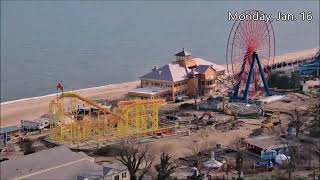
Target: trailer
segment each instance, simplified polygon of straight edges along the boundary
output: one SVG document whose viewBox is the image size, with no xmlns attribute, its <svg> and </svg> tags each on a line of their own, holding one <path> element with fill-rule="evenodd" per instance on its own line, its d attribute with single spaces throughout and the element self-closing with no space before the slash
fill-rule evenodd
<svg viewBox="0 0 320 180">
<path fill-rule="evenodd" d="M 33 120 L 21 120 L 21 129 L 25 131 L 36 130 L 42 130 L 47 127 L 49 126 L 49 119 L 45 118 L 40 118 L 42 119 L 38 119 L 31 121 Z"/>
</svg>

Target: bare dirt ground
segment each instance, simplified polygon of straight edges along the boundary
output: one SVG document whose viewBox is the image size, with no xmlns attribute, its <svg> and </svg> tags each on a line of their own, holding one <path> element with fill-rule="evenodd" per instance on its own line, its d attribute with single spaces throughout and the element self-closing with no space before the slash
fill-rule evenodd
<svg viewBox="0 0 320 180">
<path fill-rule="evenodd" d="M 265 109 L 281 112 L 280 116 L 281 124 L 269 129 L 262 129 L 261 132 L 255 135 L 252 133 L 261 129 L 261 122 L 266 119 L 262 117 L 251 119 L 239 119 L 236 121 L 242 121 L 241 125 L 236 128 L 232 130 L 224 130 L 212 128 L 208 125 L 207 127 L 191 133 L 191 136 L 180 137 L 176 136 L 171 137 L 167 137 L 160 139 L 151 141 L 149 144 L 154 154 L 159 154 L 165 148 L 175 159 L 189 155 L 192 153 L 192 147 L 199 143 L 204 142 L 208 142 L 212 145 L 218 144 L 222 144 L 225 146 L 234 146 L 237 141 L 241 138 L 245 138 L 249 136 L 264 135 L 275 135 L 286 134 L 288 125 L 290 118 L 289 114 L 295 109 L 301 110 L 305 110 L 309 107 L 319 102 L 319 98 L 314 98 L 298 93 L 288 93 L 286 97 L 282 100 L 270 103 L 265 105 Z M 215 117 L 217 121 L 225 119 L 224 120 L 232 118 L 232 116 L 224 115 L 220 113 L 216 112 L 211 112 Z M 190 114 L 202 114 L 203 112 L 192 110 L 190 110 Z M 170 109 L 179 109 L 174 107 L 174 104 L 170 104 Z M 185 117 L 181 117 L 182 120 Z"/>
<path fill-rule="evenodd" d="M 33 98 L 25 100 L 9 103 L 1 103 L 1 116 L 0 123 L 1 127 L 4 127 L 14 125 L 20 125 L 20 120 L 32 120 L 37 118 L 44 114 L 48 113 L 48 106 L 50 101 L 56 97 L 54 96 L 44 97 Z M 139 81 L 130 82 L 126 83 L 110 85 L 100 87 L 74 91 L 85 97 L 93 99 L 118 99 L 124 96 L 129 91 L 135 88 L 139 85 Z"/>
<path fill-rule="evenodd" d="M 195 146 L 202 143 L 207 143 L 214 147 L 217 144 L 221 144 L 225 146 L 233 147 L 239 139 L 248 137 L 252 135 L 253 131 L 260 129 L 261 123 L 265 118 L 259 117 L 261 118 L 249 119 L 241 118 L 236 121 L 241 121 L 242 124 L 233 129 L 223 128 L 217 128 L 213 125 L 204 127 L 197 130 L 193 130 L 190 136 L 169 136 L 157 139 L 153 138 L 145 144 L 148 144 L 153 155 L 155 155 L 155 163 L 158 162 L 160 153 L 165 149 L 175 160 L 192 154 Z M 280 118 L 282 123 L 277 127 L 270 129 L 265 129 L 257 135 L 278 135 L 285 132 L 290 119 L 288 113 L 291 113 L 294 109 L 303 110 L 307 109 L 310 106 L 315 104 L 320 100 L 298 93 L 288 93 L 286 97 L 282 100 L 265 105 L 265 109 L 281 112 Z M 54 97 L 48 97 L 50 98 L 39 99 L 15 103 L 2 106 L 1 120 L 2 126 L 17 123 L 19 123 L 19 118 L 35 118 L 47 112 L 48 103 Z M 136 87 L 137 85 L 136 81 L 125 85 L 90 92 L 80 92 L 80 94 L 93 99 L 100 99 L 107 98 L 109 99 L 118 98 L 126 94 L 127 91 Z M 211 113 L 216 121 L 226 121 L 233 118 L 233 116 L 225 115 L 219 112 L 211 112 Z M 166 111 L 179 110 L 179 104 L 174 103 L 170 103 L 161 110 Z M 115 157 L 96 157 L 96 161 L 107 161 L 111 163 L 118 163 Z M 190 118 L 194 113 L 198 116 L 202 114 L 204 111 L 190 110 L 184 110 L 183 113 L 190 113 Z M 185 124 L 181 125 L 181 129 L 188 129 L 190 126 Z M 189 104 L 194 100 L 190 100 Z M 181 119 L 186 118 L 182 116 Z M 4 117 L 7 118 L 3 121 Z"/>
<path fill-rule="evenodd" d="M 319 97 L 317 98 L 313 98 L 309 96 L 299 93 L 288 93 L 286 97 L 283 99 L 279 101 L 274 102 L 266 105 L 265 108 L 270 110 L 284 112 L 284 113 L 289 112 L 289 113 L 295 109 L 300 110 L 307 110 L 308 107 L 313 105 L 319 102 Z"/>
</svg>

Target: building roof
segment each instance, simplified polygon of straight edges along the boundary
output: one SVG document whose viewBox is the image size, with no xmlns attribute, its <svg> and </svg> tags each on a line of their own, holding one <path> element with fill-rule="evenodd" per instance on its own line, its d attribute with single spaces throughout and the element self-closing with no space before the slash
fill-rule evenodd
<svg viewBox="0 0 320 180">
<path fill-rule="evenodd" d="M 155 68 L 149 73 L 141 77 L 143 79 L 154 79 L 158 80 L 173 81 L 178 81 L 182 78 L 184 78 L 185 73 L 183 74 L 177 74 L 173 72 L 178 69 L 179 69 L 178 71 L 180 72 L 180 68 L 183 68 L 177 63 L 174 64 L 172 63 L 165 65 L 157 69 Z M 184 67 L 183 69 L 185 69 Z"/>
<path fill-rule="evenodd" d="M 116 174 L 120 172 L 126 171 L 127 169 L 128 168 L 123 165 L 118 163 L 113 163 L 111 164 L 102 164 L 104 165 L 103 170 L 103 174 L 108 176 L 111 175 Z"/>
<path fill-rule="evenodd" d="M 8 133 L 20 130 L 21 129 L 16 126 L 9 126 L 7 127 L 2 127 L 0 128 L 0 132 L 1 134 L 7 132 Z"/>
<path fill-rule="evenodd" d="M 195 73 L 199 73 L 202 74 L 206 72 L 210 67 L 211 66 L 205 65 L 200 65 L 198 66 L 194 69 Z"/>
<path fill-rule="evenodd" d="M 174 55 L 177 56 L 191 56 L 191 53 L 187 51 L 183 48 L 182 51 Z"/>
<path fill-rule="evenodd" d="M 257 136 L 259 137 L 247 138 L 246 137 L 245 142 L 251 145 L 253 145 L 260 148 L 264 150 L 270 150 L 285 147 L 285 140 L 277 136 Z"/>
<path fill-rule="evenodd" d="M 18 179 L 22 178 L 27 179 L 52 179 L 53 176 L 55 180 L 56 179 L 76 179 L 76 175 L 83 174 L 95 176 L 102 176 L 102 166 L 94 163 L 92 158 L 81 152 L 77 153 L 72 151 L 64 146 L 60 146 L 54 148 L 27 155 L 19 159 L 9 160 L 1 162 L 1 179 Z"/>
<path fill-rule="evenodd" d="M 198 65 L 206 65 L 210 66 L 214 69 L 219 72 L 220 71 L 224 71 L 225 69 L 226 68 L 222 65 L 217 64 L 203 59 L 201 58 L 196 58 L 192 59 L 198 62 Z"/>
<path fill-rule="evenodd" d="M 175 82 L 181 81 L 187 79 L 189 74 L 191 73 L 191 69 L 183 67 L 182 67 L 178 62 L 174 61 L 161 67 L 156 69 L 157 68 L 152 69 L 152 71 L 143 76 L 140 77 L 140 79 L 144 79 L 161 80 Z M 221 71 L 225 70 L 224 66 L 219 65 L 205 60 L 200 58 L 193 58 L 197 65 L 197 67 L 195 70 L 195 74 L 199 73 L 203 73 L 206 69 L 210 67 L 210 66 L 217 71 Z"/>
</svg>

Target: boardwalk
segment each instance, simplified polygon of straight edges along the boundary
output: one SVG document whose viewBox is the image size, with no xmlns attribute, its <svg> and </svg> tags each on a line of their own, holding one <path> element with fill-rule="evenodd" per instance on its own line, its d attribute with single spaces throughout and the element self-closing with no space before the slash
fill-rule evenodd
<svg viewBox="0 0 320 180">
<path fill-rule="evenodd" d="M 314 60 L 317 56 L 319 56 L 320 49 L 318 48 L 311 48 L 313 49 L 308 49 L 300 51 L 289 53 L 275 57 L 274 60 L 273 64 L 270 64 L 270 65 L 272 69 L 295 65 L 303 63 Z"/>
<path fill-rule="evenodd" d="M 320 50 L 319 46 L 318 48 L 307 49 L 299 51 L 288 53 L 274 57 L 274 61 L 273 62 L 269 62 L 268 68 L 275 69 L 282 68 L 290 66 L 294 66 L 299 64 L 314 60 L 318 55 L 319 57 Z M 232 76 L 232 72 L 228 72 L 227 70 L 226 75 L 228 76 Z M 227 69 L 227 65 L 223 65 L 226 67 Z"/>
</svg>

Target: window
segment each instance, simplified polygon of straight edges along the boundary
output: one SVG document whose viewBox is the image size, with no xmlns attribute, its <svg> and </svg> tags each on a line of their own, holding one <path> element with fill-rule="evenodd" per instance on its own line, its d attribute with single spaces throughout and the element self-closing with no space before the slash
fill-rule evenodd
<svg viewBox="0 0 320 180">
<path fill-rule="evenodd" d="M 122 178 L 126 178 L 126 172 L 123 172 L 122 174 Z"/>
<path fill-rule="evenodd" d="M 115 175 L 117 176 L 114 176 L 114 180 L 120 180 L 120 179 L 119 175 Z"/>
</svg>

